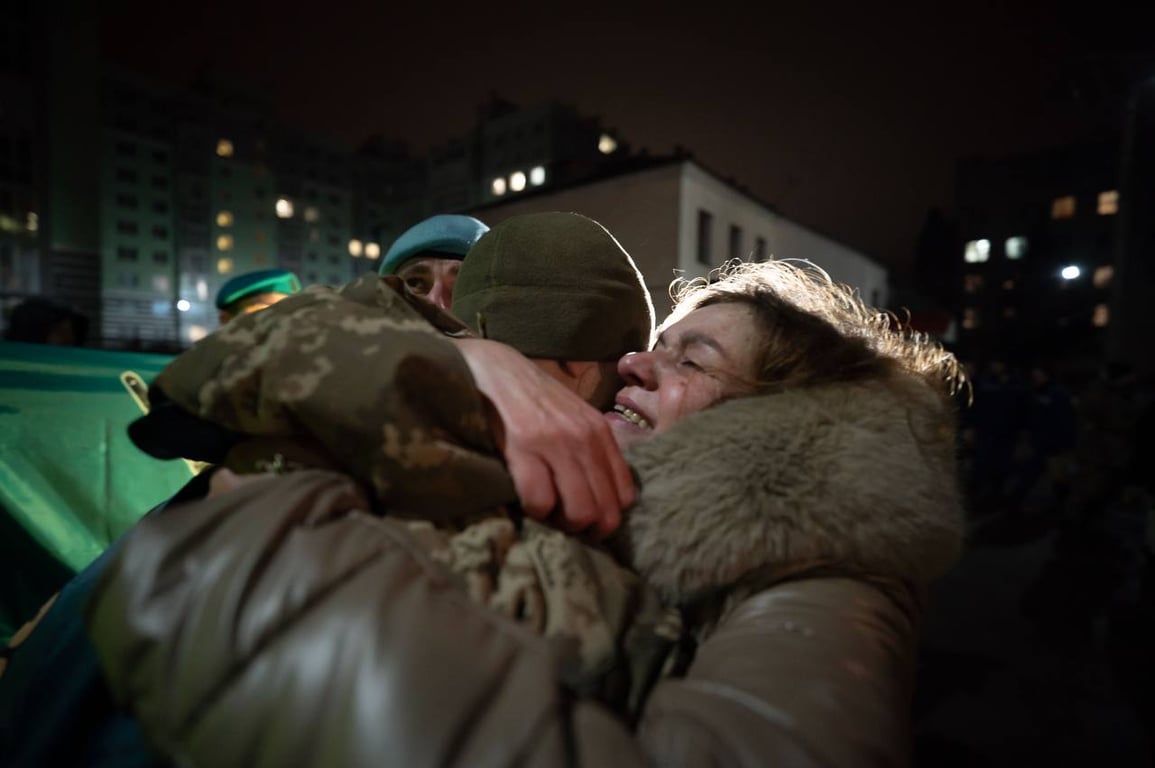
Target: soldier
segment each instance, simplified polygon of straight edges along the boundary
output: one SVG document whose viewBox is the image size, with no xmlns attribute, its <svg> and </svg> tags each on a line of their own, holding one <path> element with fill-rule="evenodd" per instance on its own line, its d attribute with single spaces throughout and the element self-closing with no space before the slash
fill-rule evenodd
<svg viewBox="0 0 1155 768">
<path fill-rule="evenodd" d="M 222 326 L 237 316 L 258 311 L 299 292 L 301 288 L 300 280 L 293 272 L 281 269 L 269 269 L 245 273 L 230 279 L 223 284 L 217 294 L 215 304 L 219 311 L 219 321 Z"/>
<path fill-rule="evenodd" d="M 462 261 L 473 246 L 489 229 L 484 223 L 470 216 L 451 214 L 439 214 L 424 220 L 406 230 L 393 244 L 386 253 L 379 268 L 380 275 L 396 275 L 412 295 L 421 297 L 443 310 L 451 310 L 454 287 Z"/>
</svg>

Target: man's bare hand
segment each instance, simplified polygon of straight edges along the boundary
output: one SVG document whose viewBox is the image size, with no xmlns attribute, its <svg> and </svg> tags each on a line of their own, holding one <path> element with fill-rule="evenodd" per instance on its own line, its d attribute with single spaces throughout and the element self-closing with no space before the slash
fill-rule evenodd
<svg viewBox="0 0 1155 768">
<path fill-rule="evenodd" d="M 490 340 L 460 339 L 454 340 L 468 364 L 481 392 L 491 401 L 502 422 L 501 448 L 526 515 L 541 520 L 556 512 L 559 526 L 570 531 L 589 530 L 600 538 L 612 533 L 620 523 L 621 512 L 634 502 L 635 490 L 631 473 L 603 415 L 511 347 Z"/>
</svg>

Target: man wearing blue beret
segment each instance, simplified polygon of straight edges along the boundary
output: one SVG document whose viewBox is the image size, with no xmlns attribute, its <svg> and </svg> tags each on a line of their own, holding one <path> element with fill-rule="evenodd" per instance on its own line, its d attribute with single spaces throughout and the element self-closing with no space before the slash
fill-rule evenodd
<svg viewBox="0 0 1155 768">
<path fill-rule="evenodd" d="M 439 214 L 419 222 L 404 232 L 387 251 L 379 268 L 380 275 L 395 275 L 400 278 L 409 293 L 423 298 L 442 309 L 451 311 L 453 290 L 461 263 L 470 249 L 490 228 L 471 216 L 452 214 Z"/>
<path fill-rule="evenodd" d="M 223 284 L 217 294 L 215 303 L 219 313 L 219 321 L 222 326 L 234 317 L 263 309 L 301 290 L 301 282 L 294 273 L 283 269 L 268 269 L 244 273 L 229 280 Z"/>
</svg>

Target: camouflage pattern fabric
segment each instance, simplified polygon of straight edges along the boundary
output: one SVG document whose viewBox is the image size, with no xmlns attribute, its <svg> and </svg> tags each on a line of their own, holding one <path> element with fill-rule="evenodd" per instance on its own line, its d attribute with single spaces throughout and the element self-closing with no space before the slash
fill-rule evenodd
<svg viewBox="0 0 1155 768">
<path fill-rule="evenodd" d="M 464 333 L 457 322 L 421 301 L 413 305 L 389 278 L 368 275 L 339 290 L 314 286 L 259 313 L 238 317 L 185 353 L 161 373 L 156 383 L 173 402 L 207 421 L 252 437 L 234 448 L 226 463 L 238 473 L 285 472 L 300 468 L 339 469 L 370 488 L 374 509 L 405 520 L 418 541 L 454 574 L 471 598 L 536 633 L 568 644 L 573 665 L 562 674 L 575 691 L 603 697 L 625 712 L 640 706 L 644 693 L 657 677 L 681 631 L 676 612 L 667 611 L 637 577 L 600 550 L 515 514 L 516 494 L 491 436 L 487 407 L 465 363 L 446 336 Z M 632 650 L 622 665 L 624 648 Z"/>
</svg>

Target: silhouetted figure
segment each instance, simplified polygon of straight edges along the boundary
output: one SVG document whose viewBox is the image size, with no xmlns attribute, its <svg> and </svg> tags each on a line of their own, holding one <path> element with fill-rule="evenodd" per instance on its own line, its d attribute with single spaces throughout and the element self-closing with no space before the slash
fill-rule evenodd
<svg viewBox="0 0 1155 768">
<path fill-rule="evenodd" d="M 83 346 L 86 341 L 89 323 L 85 316 L 67 307 L 40 297 L 31 297 L 24 300 L 11 311 L 3 339 L 9 341 L 67 346 Z"/>
</svg>

